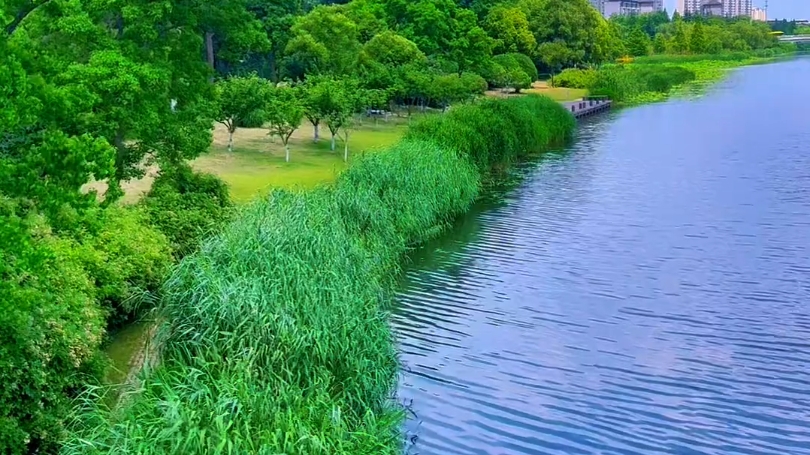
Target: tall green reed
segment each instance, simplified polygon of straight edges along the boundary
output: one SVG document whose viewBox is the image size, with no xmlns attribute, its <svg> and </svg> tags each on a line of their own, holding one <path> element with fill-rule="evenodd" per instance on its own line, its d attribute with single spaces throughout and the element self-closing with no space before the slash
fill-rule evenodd
<svg viewBox="0 0 810 455">
<path fill-rule="evenodd" d="M 303 193 L 276 192 L 248 207 L 220 234 L 204 242 L 199 251 L 185 258 L 167 281 L 160 316 L 164 320 L 162 362 L 156 369 L 142 373 L 142 385 L 113 410 L 103 410 L 91 395 L 77 411 L 63 454 L 206 454 L 210 453 L 261 454 L 399 454 L 402 449 L 401 424 L 405 415 L 394 398 L 398 366 L 395 345 L 386 317 L 401 259 L 409 248 L 437 234 L 457 215 L 467 210 L 477 197 L 488 165 L 540 149 L 569 135 L 574 125 L 570 115 L 559 104 L 536 96 L 457 107 L 444 117 L 417 125 L 404 141 L 386 150 L 365 156 L 341 175 L 335 185 Z"/>
</svg>

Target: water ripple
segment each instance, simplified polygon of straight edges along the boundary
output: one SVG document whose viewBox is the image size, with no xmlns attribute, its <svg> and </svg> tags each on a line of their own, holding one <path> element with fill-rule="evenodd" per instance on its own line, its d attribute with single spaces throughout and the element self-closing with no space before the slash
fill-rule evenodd
<svg viewBox="0 0 810 455">
<path fill-rule="evenodd" d="M 404 367 L 400 393 L 416 414 L 405 429 L 415 439 L 408 451 L 428 455 L 597 454 L 810 455 L 810 147 L 810 135 L 801 106 L 810 105 L 810 67 L 805 60 L 744 69 L 712 95 L 697 101 L 674 101 L 621 112 L 583 125 L 572 150 L 515 170 L 520 183 L 497 189 L 448 236 L 417 252 L 404 278 L 400 300 L 392 314 Z M 758 91 L 761 80 L 781 80 L 766 92 Z"/>
</svg>

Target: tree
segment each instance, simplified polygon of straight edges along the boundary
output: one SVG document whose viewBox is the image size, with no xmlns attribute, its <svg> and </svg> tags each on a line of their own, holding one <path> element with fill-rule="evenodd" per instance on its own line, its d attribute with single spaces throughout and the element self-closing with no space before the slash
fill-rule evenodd
<svg viewBox="0 0 810 455">
<path fill-rule="evenodd" d="M 360 56 L 360 60 L 361 64 L 367 64 L 373 62 L 392 67 L 397 67 L 412 63 L 420 63 L 426 61 L 426 57 L 414 42 L 392 31 L 385 31 L 372 37 L 368 42 L 364 44 Z"/>
<path fill-rule="evenodd" d="M 300 62 L 306 62 L 308 71 L 300 74 L 291 74 L 298 79 L 302 79 L 308 72 L 316 72 L 335 75 L 347 75 L 353 71 L 360 48 L 357 26 L 336 7 L 318 6 L 306 15 L 298 18 L 292 28 L 292 37 L 287 46 L 286 52 Z"/>
<path fill-rule="evenodd" d="M 493 52 L 497 54 L 510 53 L 521 53 L 527 55 L 533 55 L 537 44 L 534 36 L 529 29 L 529 23 L 524 12 L 516 7 L 509 7 L 502 5 L 498 5 L 489 12 L 484 23 L 484 27 L 488 33 L 495 41 Z"/>
<path fill-rule="evenodd" d="M 675 28 L 675 33 L 671 42 L 672 50 L 676 53 L 683 53 L 687 52 L 689 48 L 686 31 L 686 27 L 683 21 L 677 20 L 679 21 L 673 21 Z"/>
<path fill-rule="evenodd" d="M 537 79 L 538 75 L 537 70 L 532 61 L 527 57 L 521 54 L 511 53 L 513 54 L 503 54 L 493 57 L 493 62 L 502 68 L 504 71 L 498 71 L 498 78 L 496 79 L 499 86 L 511 88 L 517 93 L 524 89 L 530 88 L 533 81 Z"/>
<path fill-rule="evenodd" d="M 450 42 L 446 58 L 454 63 L 458 76 L 464 72 L 479 70 L 492 55 L 493 41 L 477 23 L 474 13 L 468 10 L 458 10 L 452 23 L 454 36 Z"/>
<path fill-rule="evenodd" d="M 640 27 L 636 27 L 630 33 L 626 43 L 627 51 L 633 56 L 644 56 L 649 54 L 650 44 L 650 38 Z"/>
<path fill-rule="evenodd" d="M 270 91 L 270 86 L 267 80 L 262 79 L 255 75 L 245 77 L 230 77 L 217 83 L 217 112 L 216 121 L 224 125 L 229 133 L 227 152 L 233 152 L 233 137 L 236 130 L 242 127 L 250 128 L 260 126 L 265 115 L 263 110 L 267 103 L 266 99 Z"/>
<path fill-rule="evenodd" d="M 666 52 L 668 44 L 666 37 L 662 33 L 658 33 L 653 41 L 653 50 L 655 53 L 662 54 Z"/>
<path fill-rule="evenodd" d="M 599 55 L 598 28 L 600 23 L 604 20 L 596 9 L 586 0 L 520 0 L 518 6 L 525 12 L 531 30 L 538 45 L 538 55 L 533 56 L 543 60 L 539 53 L 541 46 L 548 43 L 556 43 L 555 46 L 568 48 L 566 53 L 554 51 L 559 55 L 565 55 L 566 64 L 576 64 L 595 61 Z"/>
<path fill-rule="evenodd" d="M 701 54 L 706 52 L 707 46 L 707 41 L 704 30 L 703 24 L 700 22 L 696 22 L 692 27 L 689 43 L 689 49 L 692 53 L 697 54 Z"/>
<path fill-rule="evenodd" d="M 326 121 L 332 136 L 331 151 L 335 150 L 335 142 L 336 137 L 340 137 L 343 141 L 344 145 L 344 162 L 348 160 L 349 142 L 350 134 L 354 124 L 354 115 L 362 106 L 368 102 L 367 98 L 368 92 L 359 89 L 357 81 L 350 79 L 346 79 L 339 81 L 335 81 L 330 92 L 331 98 L 331 102 L 325 116 Z"/>
<path fill-rule="evenodd" d="M 284 145 L 285 153 L 285 161 L 289 163 L 290 157 L 289 140 L 291 136 L 299 127 L 304 116 L 304 107 L 297 89 L 292 87 L 281 86 L 276 88 L 272 91 L 267 105 L 265 108 L 266 117 L 265 118 L 269 125 L 269 135 L 279 137 Z"/>
<path fill-rule="evenodd" d="M 569 65 L 576 61 L 579 57 L 579 53 L 571 48 L 561 41 L 557 40 L 552 42 L 545 42 L 538 46 L 537 54 L 545 66 L 548 67 L 551 73 L 551 81 L 553 86 L 553 80 L 554 74 L 560 71 L 564 66 Z"/>
</svg>

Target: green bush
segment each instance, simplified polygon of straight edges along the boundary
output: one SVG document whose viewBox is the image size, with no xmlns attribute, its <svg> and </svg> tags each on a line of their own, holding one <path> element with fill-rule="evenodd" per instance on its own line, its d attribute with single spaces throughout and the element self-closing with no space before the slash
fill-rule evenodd
<svg viewBox="0 0 810 455">
<path fill-rule="evenodd" d="M 537 68 L 531 58 L 523 54 L 519 53 L 511 53 L 505 54 L 511 57 L 516 64 L 527 74 L 532 82 L 538 80 L 539 76 Z"/>
<path fill-rule="evenodd" d="M 114 329 L 131 320 L 143 309 L 150 307 L 154 302 L 158 291 L 172 262 L 171 249 L 165 236 L 149 224 L 146 216 L 140 208 L 112 206 L 99 212 L 100 228 L 91 235 L 86 235 L 73 245 L 80 255 L 79 259 L 87 271 L 95 286 L 96 300 L 107 313 L 107 329 Z"/>
<path fill-rule="evenodd" d="M 518 93 L 521 89 L 529 89 L 533 81 L 537 79 L 537 71 L 535 66 L 527 56 L 524 60 L 522 54 L 511 53 L 497 55 L 492 58 L 493 65 L 488 74 L 489 78 L 488 82 L 491 86 L 501 88 L 512 88 Z"/>
<path fill-rule="evenodd" d="M 574 129 L 575 121 L 558 103 L 546 97 L 536 96 L 525 96 L 502 100 L 485 100 L 478 104 L 458 106 L 445 115 L 426 118 L 414 124 L 405 135 L 407 139 L 433 141 L 443 147 L 453 149 L 467 157 L 483 171 L 487 171 L 495 164 L 514 161 L 520 154 L 546 148 L 551 142 L 564 140 Z"/>
<path fill-rule="evenodd" d="M 581 89 L 586 89 L 594 85 L 597 75 L 597 71 L 593 69 L 587 69 L 569 68 L 564 70 L 553 78 L 553 85 L 556 87 L 561 87 Z"/>
<path fill-rule="evenodd" d="M 94 288 L 71 244 L 54 237 L 43 220 L 33 216 L 24 220 L 4 212 L 0 217 L 0 327 L 0 377 L 4 378 L 0 392 L 0 453 L 9 454 L 38 453 L 54 453 L 64 433 L 63 423 L 70 406 L 70 397 L 88 382 L 101 376 L 101 364 L 97 351 L 103 335 L 104 315 L 94 300 Z"/>
<path fill-rule="evenodd" d="M 597 71 L 594 82 L 588 89 L 590 94 L 596 96 L 605 96 L 616 102 L 630 102 L 634 99 L 650 92 L 661 93 L 666 93 L 676 86 L 695 79 L 695 73 L 683 67 L 666 65 L 656 66 L 641 65 L 641 66 L 631 65 L 627 66 L 609 66 Z"/>
<path fill-rule="evenodd" d="M 195 454 L 218 453 L 225 447 L 232 453 L 332 455 L 401 454 L 403 410 L 392 401 L 398 369 L 396 351 L 384 309 L 391 303 L 399 262 L 410 246 L 434 236 L 458 214 L 468 209 L 478 195 L 482 174 L 475 162 L 492 163 L 545 147 L 571 133 L 574 121 L 561 105 L 537 96 L 503 101 L 490 101 L 452 109 L 445 122 L 423 124 L 419 133 L 389 149 L 365 156 L 342 174 L 333 186 L 302 193 L 277 192 L 250 205 L 229 225 L 181 262 L 165 285 L 162 365 L 144 376 L 142 392 L 112 414 L 89 401 L 76 417 L 74 431 L 63 448 L 63 453 Z M 463 126 L 462 119 L 476 120 L 473 129 L 495 120 L 500 131 L 489 125 L 474 144 L 452 139 L 450 128 Z M 443 131 L 440 138 L 423 137 L 432 127 Z M 468 132 L 467 127 L 454 133 L 459 138 Z"/>
<path fill-rule="evenodd" d="M 155 181 L 150 191 L 142 203 L 152 224 L 165 234 L 170 242 L 174 257 L 178 260 L 195 250 L 202 239 L 218 230 L 230 217 L 232 206 L 227 185 L 213 175 L 195 172 L 188 165 L 162 171 Z"/>
</svg>

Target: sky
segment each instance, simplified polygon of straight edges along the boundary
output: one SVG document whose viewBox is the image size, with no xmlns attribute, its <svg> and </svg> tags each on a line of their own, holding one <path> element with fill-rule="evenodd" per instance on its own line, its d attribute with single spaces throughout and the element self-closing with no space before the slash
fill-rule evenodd
<svg viewBox="0 0 810 455">
<path fill-rule="evenodd" d="M 810 19 L 810 0 L 768 0 L 768 19 Z M 678 0 L 665 0 L 665 6 L 670 13 L 674 11 Z M 753 0 L 754 6 L 762 8 L 765 4 L 765 0 Z"/>
</svg>

